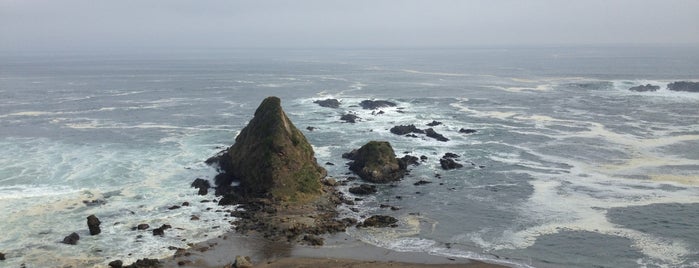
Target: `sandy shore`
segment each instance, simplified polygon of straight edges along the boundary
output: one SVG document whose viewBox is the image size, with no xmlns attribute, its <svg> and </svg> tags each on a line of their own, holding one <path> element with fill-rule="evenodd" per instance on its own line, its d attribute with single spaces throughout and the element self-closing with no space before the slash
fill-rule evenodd
<svg viewBox="0 0 699 268">
<path fill-rule="evenodd" d="M 197 244 L 184 252 L 179 252 L 178 256 L 163 259 L 164 267 L 199 267 L 204 268 L 223 267 L 234 262 L 237 255 L 250 257 L 255 267 L 446 267 L 493 268 L 506 266 L 481 262 L 467 259 L 436 256 L 418 252 L 399 252 L 373 246 L 352 238 L 345 234 L 338 234 L 326 237 L 326 244 L 321 247 L 294 245 L 288 243 L 271 241 L 253 236 L 245 236 L 234 233 L 201 243 Z"/>
</svg>

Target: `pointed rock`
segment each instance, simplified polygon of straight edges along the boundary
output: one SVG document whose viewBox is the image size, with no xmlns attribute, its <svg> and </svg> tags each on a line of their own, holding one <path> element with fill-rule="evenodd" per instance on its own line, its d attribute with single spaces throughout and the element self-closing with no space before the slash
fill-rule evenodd
<svg viewBox="0 0 699 268">
<path fill-rule="evenodd" d="M 277 200 L 294 202 L 306 200 L 322 193 L 322 185 L 320 179 L 326 176 L 326 171 L 317 164 L 312 147 L 301 132 L 294 125 L 289 119 L 281 107 L 281 100 L 276 97 L 268 97 L 260 104 L 255 113 L 254 117 L 236 138 L 235 144 L 228 149 L 225 157 L 230 163 L 225 171 L 240 180 L 240 188 L 244 194 L 255 196 L 270 196 Z"/>
</svg>

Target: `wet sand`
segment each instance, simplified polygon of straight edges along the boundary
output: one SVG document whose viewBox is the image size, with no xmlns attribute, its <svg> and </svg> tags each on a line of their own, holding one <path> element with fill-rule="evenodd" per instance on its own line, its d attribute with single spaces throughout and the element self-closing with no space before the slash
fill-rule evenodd
<svg viewBox="0 0 699 268">
<path fill-rule="evenodd" d="M 450 258 L 417 252 L 399 252 L 373 246 L 352 238 L 345 234 L 340 234 L 325 236 L 326 242 L 324 246 L 318 247 L 299 245 L 294 245 L 289 243 L 272 241 L 254 236 L 247 236 L 231 233 L 225 236 L 194 245 L 179 257 L 172 257 L 163 259 L 164 267 L 200 267 L 204 268 L 223 267 L 234 262 L 236 256 L 249 256 L 256 267 L 442 267 L 497 268 L 506 266 L 481 262 L 462 258 Z"/>
</svg>

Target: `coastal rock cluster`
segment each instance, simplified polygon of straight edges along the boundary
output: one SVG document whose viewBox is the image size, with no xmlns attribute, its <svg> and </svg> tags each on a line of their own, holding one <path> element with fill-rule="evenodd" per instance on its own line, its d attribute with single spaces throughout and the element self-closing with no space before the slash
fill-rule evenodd
<svg viewBox="0 0 699 268">
<path fill-rule="evenodd" d="M 683 81 L 678 81 L 676 82 L 672 82 L 667 85 L 667 89 L 671 91 L 684 92 L 692 92 L 696 93 L 699 92 L 699 82 Z M 660 90 L 660 86 L 657 85 L 648 84 L 644 85 L 635 86 L 628 89 L 631 91 L 640 92 L 654 92 Z"/>
</svg>

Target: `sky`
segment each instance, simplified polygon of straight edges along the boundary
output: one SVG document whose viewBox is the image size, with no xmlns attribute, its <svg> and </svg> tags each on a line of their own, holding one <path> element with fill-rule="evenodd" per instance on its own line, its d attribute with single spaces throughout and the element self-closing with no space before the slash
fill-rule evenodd
<svg viewBox="0 0 699 268">
<path fill-rule="evenodd" d="M 510 46 L 562 45 L 599 45 L 622 44 L 655 45 L 660 44 L 699 45 L 699 0 L 437 0 L 285 0 L 12 0 L 0 0 L 0 51 L 143 48 L 354 48 Z"/>
</svg>

